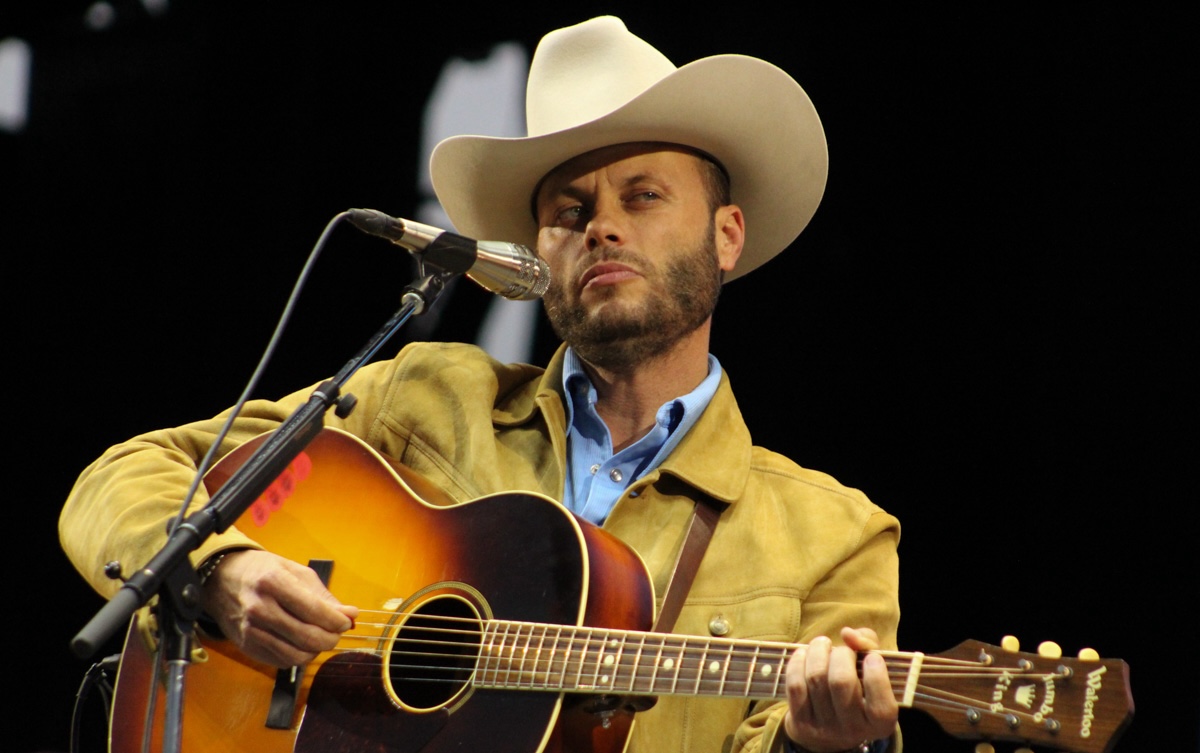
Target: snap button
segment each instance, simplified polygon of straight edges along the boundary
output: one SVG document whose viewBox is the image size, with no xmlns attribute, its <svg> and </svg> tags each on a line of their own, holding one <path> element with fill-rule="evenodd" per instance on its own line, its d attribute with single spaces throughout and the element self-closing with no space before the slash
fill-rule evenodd
<svg viewBox="0 0 1200 753">
<path fill-rule="evenodd" d="M 610 470 L 609 478 L 614 482 L 619 482 L 622 480 L 623 476 L 619 469 L 614 469 Z"/>
<path fill-rule="evenodd" d="M 717 615 L 712 618 L 708 624 L 708 629 L 713 636 L 724 636 L 730 632 L 731 626 L 728 620 L 722 615 Z"/>
<path fill-rule="evenodd" d="M 590 468 L 590 472 L 593 476 L 594 475 L 598 472 L 600 468 L 600 464 L 593 464 Z"/>
</svg>

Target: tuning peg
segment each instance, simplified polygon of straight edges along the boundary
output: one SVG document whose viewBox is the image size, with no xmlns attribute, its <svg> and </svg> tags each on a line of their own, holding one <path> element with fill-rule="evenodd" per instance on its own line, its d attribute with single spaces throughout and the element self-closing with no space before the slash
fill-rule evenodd
<svg viewBox="0 0 1200 753">
<path fill-rule="evenodd" d="M 981 742 L 976 745 L 974 749 L 975 753 L 995 753 L 995 748 L 989 743 L 985 742 Z"/>
<path fill-rule="evenodd" d="M 1056 643 L 1052 641 L 1045 641 L 1038 645 L 1038 655 L 1044 658 L 1055 659 L 1061 658 L 1063 653 L 1061 647 Z"/>
<path fill-rule="evenodd" d="M 1002 649 L 1011 652 L 1018 652 L 1020 649 L 1020 642 L 1015 636 L 1009 635 L 1005 635 L 1001 640 L 1000 644 Z"/>
<path fill-rule="evenodd" d="M 1091 648 L 1082 648 L 1078 655 L 1079 659 L 1085 661 L 1098 661 L 1100 658 L 1098 652 Z"/>
</svg>

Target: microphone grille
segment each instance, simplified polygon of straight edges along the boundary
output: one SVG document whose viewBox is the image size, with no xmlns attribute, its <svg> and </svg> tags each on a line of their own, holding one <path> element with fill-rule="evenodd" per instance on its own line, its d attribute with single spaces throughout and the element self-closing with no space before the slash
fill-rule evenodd
<svg viewBox="0 0 1200 753">
<path fill-rule="evenodd" d="M 541 298 L 548 289 L 551 279 L 550 269 L 544 260 L 537 258 L 536 260 L 533 282 L 530 291 L 530 298 Z"/>
</svg>

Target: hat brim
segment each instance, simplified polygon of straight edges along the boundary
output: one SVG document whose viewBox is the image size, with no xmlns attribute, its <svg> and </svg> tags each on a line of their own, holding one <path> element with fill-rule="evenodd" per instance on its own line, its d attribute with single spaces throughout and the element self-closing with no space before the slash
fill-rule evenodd
<svg viewBox="0 0 1200 753">
<path fill-rule="evenodd" d="M 823 194 L 828 170 L 827 146 L 821 122 L 807 94 L 786 72 L 760 59 L 738 55 L 719 55 L 698 60 L 677 69 L 624 105 L 599 118 L 562 131 L 523 138 L 459 136 L 443 140 L 432 153 L 430 169 L 433 186 L 457 232 L 473 238 L 521 243 L 536 249 L 538 227 L 530 211 L 532 192 L 547 173 L 567 160 L 597 148 L 631 142 L 670 142 L 701 150 L 718 159 L 730 175 L 732 200 L 742 208 L 748 226 L 742 255 L 726 282 L 753 270 L 790 245 L 812 218 Z"/>
</svg>

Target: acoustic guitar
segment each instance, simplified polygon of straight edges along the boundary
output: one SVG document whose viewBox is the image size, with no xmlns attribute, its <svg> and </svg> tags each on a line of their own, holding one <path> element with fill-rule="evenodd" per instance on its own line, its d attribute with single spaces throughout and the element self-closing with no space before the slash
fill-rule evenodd
<svg viewBox="0 0 1200 753">
<path fill-rule="evenodd" d="M 515 753 L 622 750 L 636 710 L 654 697 L 678 694 L 756 699 L 785 699 L 784 668 L 796 645 L 648 632 L 655 612 L 650 578 L 637 554 L 606 531 L 581 521 L 552 500 L 530 493 L 497 494 L 454 506 L 433 487 L 344 432 L 326 428 L 238 521 L 238 527 L 272 552 L 314 566 L 340 601 L 361 607 L 359 618 L 337 647 L 306 666 L 283 670 L 250 661 L 224 640 L 207 640 L 185 674 L 183 751 L 281 753 L 508 751 Z M 1125 661 L 1039 655 L 969 641 L 941 654 L 882 651 L 901 707 L 921 709 L 955 737 L 1043 746 L 1072 753 L 1106 753 L 1134 714 Z M 130 623 L 114 692 L 109 736 L 112 753 L 160 749 L 164 702 L 149 612 Z M 251 454 L 252 442 L 225 457 L 204 479 L 211 490 L 218 489 Z"/>
</svg>

